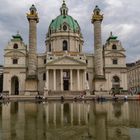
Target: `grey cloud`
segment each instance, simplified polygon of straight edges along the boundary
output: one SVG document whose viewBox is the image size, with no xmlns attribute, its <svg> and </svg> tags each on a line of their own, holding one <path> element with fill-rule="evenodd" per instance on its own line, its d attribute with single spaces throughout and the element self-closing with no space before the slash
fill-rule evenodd
<svg viewBox="0 0 140 140">
<path fill-rule="evenodd" d="M 92 12 L 95 6 L 95 5 L 99 5 L 100 8 L 103 12 L 104 16 L 104 20 L 102 26 L 103 26 L 102 30 L 103 44 L 105 41 L 108 37 L 111 30 L 121 40 L 123 45 L 127 51 L 127 61 L 134 61 L 139 58 L 140 50 L 140 42 L 139 38 L 140 34 L 140 27 L 139 29 L 140 21 L 140 8 L 139 10 L 140 0 L 117 0 L 122 3 L 115 5 L 116 0 L 67 0 L 67 4 L 69 8 L 69 14 L 75 18 L 79 22 L 85 41 L 84 45 L 84 49 L 87 53 L 93 51 L 93 27 L 91 23 L 91 18 Z M 45 36 L 48 30 L 49 25 L 52 19 L 54 19 L 59 13 L 59 9 L 62 2 L 59 0 L 29 0 L 31 1 L 23 0 L 15 0 L 14 2 L 10 0 L 1 0 L 0 11 L 0 59 L 3 60 L 3 50 L 7 43 L 11 39 L 11 35 L 15 34 L 19 30 L 23 37 L 26 44 L 28 44 L 28 22 L 26 18 L 26 14 L 31 4 L 35 3 L 39 13 L 40 21 L 38 25 L 38 52 L 43 52 L 45 49 Z M 124 25 L 130 25 L 134 27 L 129 33 L 127 28 L 125 28 Z"/>
</svg>

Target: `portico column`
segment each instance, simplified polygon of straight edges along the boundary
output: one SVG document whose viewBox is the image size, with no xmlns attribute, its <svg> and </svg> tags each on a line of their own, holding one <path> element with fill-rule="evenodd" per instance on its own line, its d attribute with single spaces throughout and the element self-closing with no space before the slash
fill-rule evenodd
<svg viewBox="0 0 140 140">
<path fill-rule="evenodd" d="M 71 68 L 70 71 L 70 87 L 72 92 L 73 88 L 73 80 L 72 75 L 73 77 L 72 70 Z"/>
<path fill-rule="evenodd" d="M 87 73 L 85 69 L 84 72 L 84 86 L 83 84 L 84 90 L 86 89 L 87 81 Z"/>
<path fill-rule="evenodd" d="M 79 68 L 77 71 L 77 82 L 78 86 L 77 84 L 77 90 L 80 90 L 80 83 L 79 72 Z"/>
<path fill-rule="evenodd" d="M 54 81 L 53 79 L 54 85 L 54 90 L 56 90 L 56 70 L 54 68 L 53 73 Z"/>
<path fill-rule="evenodd" d="M 60 73 L 60 79 L 61 77 L 60 83 L 61 87 L 61 91 L 63 91 L 63 70 L 61 68 Z"/>
<path fill-rule="evenodd" d="M 46 80 L 45 87 L 48 91 L 49 87 L 49 70 L 47 68 L 46 73 Z"/>
</svg>

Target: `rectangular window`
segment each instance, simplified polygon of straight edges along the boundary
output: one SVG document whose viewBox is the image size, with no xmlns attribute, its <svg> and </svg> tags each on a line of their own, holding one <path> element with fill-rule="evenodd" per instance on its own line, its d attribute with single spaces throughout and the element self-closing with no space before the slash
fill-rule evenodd
<svg viewBox="0 0 140 140">
<path fill-rule="evenodd" d="M 13 64 L 18 64 L 18 59 L 13 59 Z"/>
<path fill-rule="evenodd" d="M 112 60 L 113 64 L 116 64 L 114 65 L 118 64 L 118 60 L 117 59 L 114 59 Z"/>
<path fill-rule="evenodd" d="M 86 74 L 86 80 L 88 81 L 89 80 L 89 76 L 87 72 Z"/>
<path fill-rule="evenodd" d="M 44 59 L 44 64 L 46 64 L 46 59 Z"/>
<path fill-rule="evenodd" d="M 47 80 L 46 79 L 46 73 L 43 73 L 43 81 Z"/>
</svg>

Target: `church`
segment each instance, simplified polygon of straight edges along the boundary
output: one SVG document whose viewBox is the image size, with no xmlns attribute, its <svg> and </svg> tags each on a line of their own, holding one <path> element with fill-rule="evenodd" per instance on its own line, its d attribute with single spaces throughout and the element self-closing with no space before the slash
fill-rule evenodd
<svg viewBox="0 0 140 140">
<path fill-rule="evenodd" d="M 60 14 L 56 18 L 52 20 L 49 26 L 48 31 L 46 34 L 45 41 L 46 51 L 43 53 L 37 53 L 37 23 L 39 23 L 39 16 L 36 9 L 35 4 L 31 6 L 27 15 L 27 19 L 29 23 L 29 42 L 26 46 L 23 39 L 19 33 L 13 35 L 11 39 L 8 43 L 4 50 L 4 55 L 3 92 L 7 93 L 10 95 L 34 95 L 38 94 L 57 95 L 74 94 L 78 93 L 99 94 L 105 93 L 108 94 L 114 89 L 123 91 L 127 90 L 127 74 L 126 61 L 125 50 L 122 45 L 120 41 L 111 33 L 103 46 L 102 41 L 102 32 L 101 28 L 103 19 L 103 15 L 101 11 L 98 6 L 95 6 L 91 17 L 91 24 L 93 24 L 93 36 L 90 37 L 94 39 L 94 45 L 89 47 L 94 47 L 94 52 L 88 53 L 83 52 L 83 46 L 84 40 L 79 23 L 73 17 L 69 15 L 69 10 L 67 6 L 64 0 L 60 9 Z"/>
</svg>

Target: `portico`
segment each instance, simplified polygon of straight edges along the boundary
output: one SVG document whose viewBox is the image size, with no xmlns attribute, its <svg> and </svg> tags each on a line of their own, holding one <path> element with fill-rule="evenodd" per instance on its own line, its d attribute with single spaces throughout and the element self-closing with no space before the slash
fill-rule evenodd
<svg viewBox="0 0 140 140">
<path fill-rule="evenodd" d="M 59 68 L 55 69 L 56 68 L 52 69 L 48 69 L 48 68 L 47 66 L 46 75 L 46 84 L 45 84 L 48 90 L 57 91 L 82 91 L 86 89 L 86 69 L 71 69 L 63 68 L 57 69 Z"/>
</svg>

